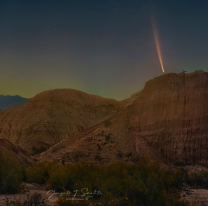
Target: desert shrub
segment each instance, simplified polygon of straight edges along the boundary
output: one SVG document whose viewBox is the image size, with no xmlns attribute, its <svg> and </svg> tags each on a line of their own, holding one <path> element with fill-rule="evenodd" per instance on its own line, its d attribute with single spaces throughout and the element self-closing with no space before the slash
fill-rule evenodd
<svg viewBox="0 0 208 206">
<path fill-rule="evenodd" d="M 23 187 L 23 181 L 24 169 L 21 165 L 19 161 L 12 156 L 10 152 L 6 151 L 4 152 L 3 152 L 0 158 L 0 193 L 16 193 L 22 189 Z"/>
<path fill-rule="evenodd" d="M 98 189 L 97 180 L 98 180 L 99 172 L 99 167 L 92 164 L 89 164 L 81 162 L 81 163 L 73 165 L 57 165 L 52 168 L 50 172 L 50 176 L 48 180 L 48 184 L 49 184 L 51 189 L 58 191 L 73 191 L 77 189 L 84 188 L 94 189 Z"/>
<path fill-rule="evenodd" d="M 97 153 L 94 158 L 96 161 L 101 162 L 102 158 L 100 152 L 97 152 Z"/>
<path fill-rule="evenodd" d="M 50 187 L 59 192 L 59 191 L 63 191 L 67 189 L 71 189 L 71 187 L 73 183 L 72 177 L 71 175 L 71 171 L 69 166 L 59 165 L 58 167 L 56 166 L 52 168 L 50 172 L 50 176 L 48 180 Z"/>
<path fill-rule="evenodd" d="M 123 155 L 121 151 L 119 150 L 117 154 L 118 157 L 121 158 L 123 157 Z"/>
<path fill-rule="evenodd" d="M 181 169 L 177 169 L 174 171 L 169 170 L 167 171 L 163 171 L 162 176 L 162 181 L 166 190 L 171 190 L 172 188 L 179 189 L 183 186 L 183 183 L 185 183 L 187 178 L 187 173 Z"/>
<path fill-rule="evenodd" d="M 49 177 L 49 172 L 53 164 L 53 163 L 40 162 L 28 167 L 26 170 L 26 176 L 27 182 L 32 183 L 45 184 Z"/>
<path fill-rule="evenodd" d="M 132 157 L 132 153 L 130 152 L 125 155 L 129 158 Z"/>
<path fill-rule="evenodd" d="M 107 121 L 106 119 L 105 126 L 106 127 L 108 127 L 112 125 L 112 122 L 108 119 Z"/>
<path fill-rule="evenodd" d="M 113 134 L 109 133 L 105 135 L 105 140 L 108 141 L 111 139 L 111 135 Z"/>
<path fill-rule="evenodd" d="M 208 189 L 208 172 L 203 170 L 201 171 L 189 174 L 187 177 L 187 183 L 193 186 L 198 187 L 202 187 Z"/>
</svg>

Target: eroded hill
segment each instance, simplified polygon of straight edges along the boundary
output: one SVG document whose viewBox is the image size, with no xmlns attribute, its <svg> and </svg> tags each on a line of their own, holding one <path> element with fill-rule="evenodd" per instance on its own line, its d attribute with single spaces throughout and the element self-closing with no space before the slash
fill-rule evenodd
<svg viewBox="0 0 208 206">
<path fill-rule="evenodd" d="M 124 103 L 111 99 L 102 98 L 101 96 L 92 95 L 79 91 L 71 89 L 57 89 L 43 92 L 37 95 L 33 98 L 24 103 L 26 104 L 14 106 L 2 112 L 0 116 L 0 134 L 7 138 L 14 143 L 31 153 L 38 153 L 61 141 L 62 140 L 67 138 L 90 127 L 95 125 L 116 114 L 123 109 Z"/>
<path fill-rule="evenodd" d="M 124 111 L 105 121 L 83 132 L 64 140 L 58 144 L 49 149 L 46 153 L 42 153 L 39 160 L 50 160 L 54 159 L 66 162 L 71 162 L 83 160 L 107 163 L 115 160 L 130 161 L 135 161 L 138 157 L 146 155 L 155 160 L 159 160 L 168 163 L 172 163 L 176 165 L 193 165 L 198 164 L 208 166 L 208 77 L 208 73 L 201 71 L 187 74 L 183 73 L 176 74 L 172 73 L 163 75 L 147 82 L 143 90 L 137 95 L 135 100 Z M 70 141 L 75 138 L 77 141 Z"/>
</svg>

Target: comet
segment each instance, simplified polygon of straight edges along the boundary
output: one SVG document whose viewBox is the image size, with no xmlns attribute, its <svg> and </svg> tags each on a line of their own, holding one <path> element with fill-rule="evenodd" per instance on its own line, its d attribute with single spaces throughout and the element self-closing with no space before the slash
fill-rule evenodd
<svg viewBox="0 0 208 206">
<path fill-rule="evenodd" d="M 163 72 L 164 74 L 164 68 L 162 58 L 161 50 L 159 41 L 157 29 L 155 20 L 153 19 L 155 18 L 152 18 L 152 22 L 153 30 L 154 38 L 157 51 L 157 53 L 159 58 L 160 64 Z"/>
</svg>

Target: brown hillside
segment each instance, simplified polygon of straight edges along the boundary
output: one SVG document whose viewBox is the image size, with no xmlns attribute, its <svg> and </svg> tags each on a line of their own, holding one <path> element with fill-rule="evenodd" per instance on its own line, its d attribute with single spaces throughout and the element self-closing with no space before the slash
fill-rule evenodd
<svg viewBox="0 0 208 206">
<path fill-rule="evenodd" d="M 45 148 L 47 148 L 72 135 L 82 131 L 116 114 L 122 109 L 124 104 L 112 99 L 106 99 L 99 96 L 89 94 L 79 91 L 71 89 L 58 89 L 42 92 L 22 105 L 14 106 L 2 112 L 0 116 L 0 134 L 1 134 L 16 144 L 20 145 L 23 148 L 30 152 L 38 152 Z"/>
<path fill-rule="evenodd" d="M 177 165 L 199 164 L 208 166 L 208 88 L 208 73 L 200 71 L 187 74 L 182 73 L 176 74 L 166 74 L 151 80 L 147 82 L 144 88 L 133 102 L 125 111 L 83 132 L 69 138 L 50 148 L 46 153 L 42 153 L 39 160 L 47 160 L 58 159 L 62 161 L 67 161 L 71 162 L 81 160 L 94 161 L 104 163 L 110 162 L 115 160 L 132 161 L 141 156 L 148 155 L 152 159 L 156 160 L 161 160 L 173 163 Z M 75 138 L 77 141 L 70 141 Z"/>
<path fill-rule="evenodd" d="M 128 125 L 129 119 L 127 111 L 125 111 L 99 124 L 82 132 L 77 134 L 74 136 L 64 140 L 50 148 L 50 149 L 43 153 L 38 157 L 39 160 L 48 161 L 57 160 L 63 162 L 67 162 L 71 163 L 79 161 L 88 161 L 103 164 L 118 160 L 125 161 L 129 161 L 133 162 L 137 160 L 138 156 L 135 149 L 136 144 L 135 139 L 129 132 Z M 76 139 L 76 141 L 72 141 L 72 139 Z"/>
<path fill-rule="evenodd" d="M 136 138 L 138 142 L 143 141 L 147 146 L 163 156 L 173 163 L 179 165 L 195 164 L 208 165 L 208 86 L 208 73 L 201 71 L 197 71 L 192 73 L 168 74 L 163 75 L 147 82 L 139 98 L 134 102 L 129 110 L 131 117 L 130 123 L 129 124 L 131 132 Z M 138 151 L 140 147 L 138 143 L 137 147 Z"/>
<path fill-rule="evenodd" d="M 28 153 L 24 150 L 14 144 L 7 139 L 5 138 L 0 138 L 0 156 L 6 152 L 8 155 L 16 159 L 21 163 L 27 165 L 33 162 L 33 161 Z"/>
</svg>

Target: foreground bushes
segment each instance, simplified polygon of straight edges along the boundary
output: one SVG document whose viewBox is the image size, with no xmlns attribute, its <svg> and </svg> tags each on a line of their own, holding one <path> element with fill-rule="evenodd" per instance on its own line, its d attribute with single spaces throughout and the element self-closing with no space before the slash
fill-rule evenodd
<svg viewBox="0 0 208 206">
<path fill-rule="evenodd" d="M 24 170 L 22 166 L 20 164 L 17 159 L 13 158 L 10 152 L 3 152 L 0 157 L 0 193 L 16 193 L 22 189 L 23 187 Z"/>
<path fill-rule="evenodd" d="M 80 190 L 87 187 L 90 191 L 99 191 L 103 194 L 93 197 L 92 200 L 95 204 L 97 200 L 105 205 L 152 205 L 156 206 L 169 205 L 185 205 L 179 201 L 180 196 L 178 195 L 178 191 L 185 180 L 185 174 L 180 170 L 174 172 L 165 170 L 159 168 L 159 164 L 153 164 L 146 161 L 137 164 L 138 165 L 133 165 L 121 163 L 115 163 L 110 165 L 100 166 L 91 164 L 83 163 L 72 165 L 65 165 L 37 163 L 36 165 L 28 167 L 27 172 L 28 181 L 36 180 L 40 183 L 48 183 L 51 189 L 57 192 L 65 191 L 69 191 L 73 194 L 74 190 Z M 59 205 L 61 206 L 73 204 L 63 198 L 59 199 Z M 79 202 L 79 206 L 85 202 Z"/>
<path fill-rule="evenodd" d="M 46 183 L 47 179 L 48 181 L 49 175 L 49 171 L 51 170 L 52 164 L 52 163 L 43 162 L 41 163 L 36 164 L 33 166 L 29 166 L 26 171 L 27 178 L 27 182 L 32 183 L 42 184 Z"/>
<path fill-rule="evenodd" d="M 183 183 L 189 184 L 194 186 L 208 188 L 208 172 L 203 171 L 196 173 L 192 173 L 189 175 L 184 171 L 180 169 L 174 171 L 160 168 L 158 163 L 150 163 L 147 158 L 139 162 L 135 165 L 121 163 L 116 163 L 104 166 L 85 163 L 79 163 L 72 165 L 66 165 L 54 163 L 37 163 L 24 170 L 16 159 L 12 158 L 9 153 L 4 153 L 0 158 L 0 193 L 17 193 L 22 187 L 23 180 L 26 178 L 27 182 L 42 184 L 48 184 L 49 188 L 58 192 L 63 192 L 70 191 L 73 195 L 75 190 L 80 190 L 84 188 L 88 188 L 89 192 L 100 191 L 102 195 L 94 195 L 94 197 L 87 201 L 68 201 L 63 197 L 59 199 L 58 206 L 76 205 L 89 205 L 91 202 L 94 205 L 117 205 L 134 206 L 138 205 L 161 206 L 166 206 L 186 205 L 178 200 L 180 199 L 179 193 L 182 187 Z M 24 172 L 26 173 L 26 177 L 24 177 Z"/>
</svg>

